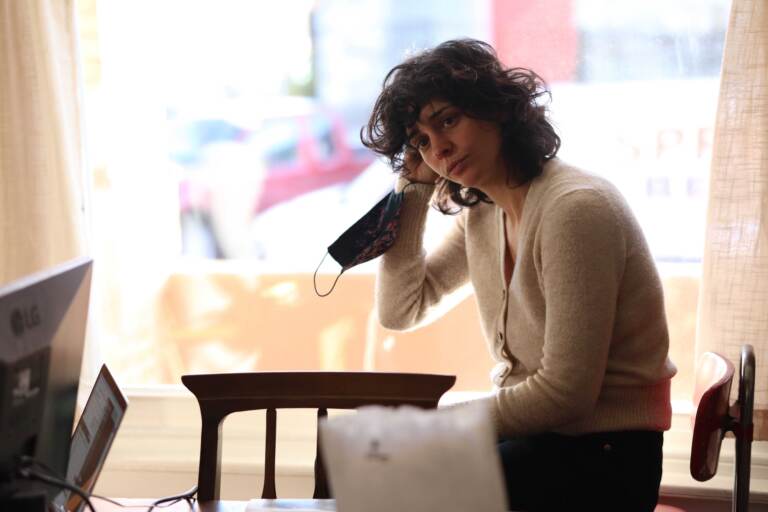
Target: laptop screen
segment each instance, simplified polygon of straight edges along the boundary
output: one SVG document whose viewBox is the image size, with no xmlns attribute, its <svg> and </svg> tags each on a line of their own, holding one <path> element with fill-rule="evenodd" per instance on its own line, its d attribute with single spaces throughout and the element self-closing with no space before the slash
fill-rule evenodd
<svg viewBox="0 0 768 512">
<path fill-rule="evenodd" d="M 67 474 L 67 480 L 87 492 L 91 493 L 127 408 L 127 401 L 107 367 L 103 364 L 76 428 L 72 434 Z M 56 497 L 55 502 L 59 510 L 80 511 L 84 504 L 79 496 L 68 491 L 63 491 Z"/>
</svg>

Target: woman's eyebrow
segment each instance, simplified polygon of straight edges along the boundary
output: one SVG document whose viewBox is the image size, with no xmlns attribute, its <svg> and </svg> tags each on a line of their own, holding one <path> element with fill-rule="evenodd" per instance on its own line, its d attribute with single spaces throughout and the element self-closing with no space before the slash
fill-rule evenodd
<svg viewBox="0 0 768 512">
<path fill-rule="evenodd" d="M 429 115 L 428 120 L 428 121 L 432 121 L 433 119 L 437 117 L 444 111 L 452 107 L 452 105 L 446 105 L 441 108 L 435 111 L 431 114 Z"/>
<path fill-rule="evenodd" d="M 429 115 L 427 119 L 427 123 L 431 123 L 446 110 L 452 108 L 452 105 L 446 105 L 433 112 Z M 421 132 L 418 128 L 416 124 L 414 124 L 410 131 L 405 133 L 409 141 L 415 137 L 421 134 Z"/>
</svg>

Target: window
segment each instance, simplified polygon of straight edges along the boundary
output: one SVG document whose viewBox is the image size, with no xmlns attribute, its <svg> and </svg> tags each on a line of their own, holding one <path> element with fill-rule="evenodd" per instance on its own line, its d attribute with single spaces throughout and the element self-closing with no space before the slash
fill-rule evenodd
<svg viewBox="0 0 768 512">
<path fill-rule="evenodd" d="M 646 182 L 647 186 L 646 193 L 648 197 L 659 197 L 657 196 L 665 197 L 670 195 L 670 179 L 667 177 L 649 177 Z"/>
<path fill-rule="evenodd" d="M 265 121 L 263 127 L 253 136 L 259 139 L 264 146 L 264 153 L 267 166 L 275 172 L 290 165 L 295 165 L 299 156 L 298 150 L 300 137 L 298 120 L 292 119 L 276 119 Z"/>
<path fill-rule="evenodd" d="M 316 141 L 316 150 L 318 159 L 322 160 L 329 159 L 334 156 L 336 149 L 333 137 L 332 125 L 329 119 L 319 116 L 314 116 L 311 120 L 311 130 L 313 139 Z"/>
<path fill-rule="evenodd" d="M 454 37 L 472 36 L 493 43 L 505 63 L 533 67 L 552 85 L 552 117 L 563 139 L 561 157 L 616 182 L 643 226 L 665 283 L 674 358 L 682 372 L 675 382 L 676 397 L 689 394 L 697 286 L 705 219 L 706 188 L 721 55 L 729 4 L 728 0 L 666 1 L 550 0 L 534 4 L 521 0 L 422 2 L 400 9 L 385 1 L 299 0 L 278 4 L 247 1 L 145 4 L 146 11 L 119 2 L 93 0 L 82 9 L 86 62 L 89 145 L 94 166 L 96 255 L 100 263 L 94 286 L 101 299 L 95 317 L 104 355 L 125 385 L 177 384 L 185 372 L 261 369 L 370 369 L 459 373 L 458 390 L 488 389 L 490 367 L 471 298 L 456 295 L 457 308 L 437 322 L 412 333 L 390 333 L 377 326 L 372 312 L 374 263 L 344 274 L 330 298 L 316 298 L 311 277 L 329 244 L 393 185 L 390 170 L 360 145 L 358 135 L 386 72 L 409 52 Z M 426 244 L 434 245 L 450 221 L 432 211 Z M 325 261 L 317 285 L 327 290 L 338 272 Z M 143 26 L 141 41 L 136 40 L 135 26 Z"/>
<path fill-rule="evenodd" d="M 673 359 L 681 371 L 673 381 L 673 398 L 688 400 L 692 386 L 692 359 L 709 165 L 721 54 L 730 1 L 726 0 L 507 0 L 407 2 L 403 0 L 291 0 L 284 2 L 151 0 L 84 0 L 78 3 L 84 63 L 88 155 L 93 167 L 94 253 L 93 338 L 123 387 L 150 389 L 133 395 L 131 410 L 112 454 L 99 488 L 104 494 L 125 495 L 126 474 L 142 483 L 135 495 L 170 495 L 186 487 L 195 471 L 197 410 L 189 400 L 175 401 L 167 385 L 179 385 L 179 375 L 190 372 L 299 369 L 367 369 L 458 373 L 457 391 L 488 390 L 490 361 L 480 335 L 473 300 L 460 293 L 450 299 L 457 306 L 440 320 L 413 332 L 395 333 L 379 328 L 372 314 L 374 262 L 344 273 L 331 296 L 321 299 L 314 294 L 312 276 L 328 245 L 392 186 L 392 172 L 360 145 L 358 135 L 386 72 L 409 52 L 455 37 L 471 36 L 491 42 L 507 64 L 532 67 L 548 81 L 553 91 L 552 116 L 563 139 L 562 158 L 610 178 L 621 189 L 642 224 L 663 279 Z M 297 465 L 311 475 L 313 431 L 292 438 Z M 665 483 L 675 472 L 686 473 L 678 431 L 669 437 Z M 452 220 L 431 211 L 425 245 L 433 247 Z M 241 465 L 261 458 L 238 443 L 225 448 L 225 465 L 234 459 Z M 327 257 L 318 274 L 318 288 L 327 291 L 338 273 Z M 335 155 L 316 167 L 304 166 L 303 138 L 319 157 Z M 251 474 L 242 477 L 241 493 L 225 493 L 236 498 L 252 498 Z M 320 112 L 331 131 L 313 132 L 311 118 Z M 160 467 L 163 477 L 146 480 L 147 470 Z M 252 426 L 254 418 L 237 418 Z"/>
</svg>

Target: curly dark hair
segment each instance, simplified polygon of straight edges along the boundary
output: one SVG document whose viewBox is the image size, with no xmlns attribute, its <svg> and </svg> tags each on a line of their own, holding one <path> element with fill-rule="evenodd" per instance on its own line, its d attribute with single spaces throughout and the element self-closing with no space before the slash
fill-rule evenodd
<svg viewBox="0 0 768 512">
<path fill-rule="evenodd" d="M 451 40 L 412 56 L 389 71 L 383 82 L 382 91 L 376 101 L 368 122 L 360 131 L 361 141 L 366 147 L 387 158 L 394 171 L 402 175 L 408 174 L 404 163 L 406 151 L 416 151 L 409 142 L 408 131 L 416 122 L 423 106 L 435 99 L 449 102 L 471 117 L 500 123 L 502 140 L 502 152 L 508 168 L 508 183 L 521 185 L 541 174 L 545 162 L 555 157 L 560 147 L 560 138 L 547 118 L 547 106 L 541 99 L 551 99 L 550 92 L 541 77 L 528 68 L 505 68 L 490 44 L 473 39 Z M 457 213 L 463 207 L 470 207 L 480 202 L 492 202 L 482 191 L 460 185 L 441 178 L 434 205 L 444 213 Z"/>
</svg>

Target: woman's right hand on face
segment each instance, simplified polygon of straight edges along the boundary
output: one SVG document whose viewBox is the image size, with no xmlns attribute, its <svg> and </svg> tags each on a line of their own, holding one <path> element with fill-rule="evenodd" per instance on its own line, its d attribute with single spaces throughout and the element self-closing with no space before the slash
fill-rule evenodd
<svg viewBox="0 0 768 512">
<path fill-rule="evenodd" d="M 418 151 L 410 150 L 406 152 L 404 159 L 405 167 L 406 171 L 405 178 L 412 182 L 431 184 L 434 184 L 440 176 L 432 170 L 426 163 L 421 156 Z"/>
</svg>

